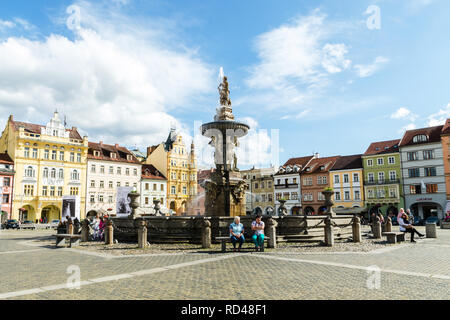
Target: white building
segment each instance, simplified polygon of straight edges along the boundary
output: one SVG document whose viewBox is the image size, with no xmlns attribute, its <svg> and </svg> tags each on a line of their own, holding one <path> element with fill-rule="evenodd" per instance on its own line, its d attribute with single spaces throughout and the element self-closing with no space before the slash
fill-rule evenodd
<svg viewBox="0 0 450 320">
<path fill-rule="evenodd" d="M 441 133 L 443 126 L 426 128 L 407 131 L 403 137 L 399 145 L 401 157 L 403 184 L 405 199 L 405 209 L 409 208 L 414 215 L 424 219 L 430 216 L 438 216 L 441 220 L 443 217 L 443 213 L 446 207 L 446 190 L 443 151 L 441 141 Z"/>
<path fill-rule="evenodd" d="M 135 188 L 139 193 L 142 168 L 141 164 L 131 152 L 127 148 L 117 145 L 107 145 L 102 142 L 98 143 L 93 143 L 89 142 L 89 147 L 87 165 L 87 192 L 86 211 L 89 217 L 96 214 L 103 214 L 116 215 L 117 187 L 126 187 Z"/>
<path fill-rule="evenodd" d="M 167 194 L 167 178 L 152 165 L 148 165 L 144 164 L 142 167 L 141 184 L 141 188 L 140 207 L 141 211 L 145 214 L 155 214 L 154 205 L 154 201 L 159 199 L 161 208 L 160 210 L 162 214 L 166 214 L 169 211 L 166 206 Z"/>
<path fill-rule="evenodd" d="M 274 182 L 275 214 L 278 215 L 279 213 L 280 204 L 279 200 L 283 199 L 286 200 L 285 205 L 289 215 L 297 215 L 302 214 L 303 210 L 302 205 L 301 180 L 300 172 L 303 170 L 314 157 L 309 155 L 308 157 L 296 158 L 291 159 L 283 166 L 279 170 L 274 176 Z"/>
</svg>

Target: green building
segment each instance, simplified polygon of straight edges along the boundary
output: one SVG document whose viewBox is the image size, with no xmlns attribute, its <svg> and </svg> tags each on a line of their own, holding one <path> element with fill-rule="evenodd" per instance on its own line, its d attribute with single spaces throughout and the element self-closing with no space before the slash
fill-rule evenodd
<svg viewBox="0 0 450 320">
<path fill-rule="evenodd" d="M 396 217 L 400 208 L 404 208 L 404 197 L 402 184 L 401 161 L 399 149 L 400 140 L 385 141 L 372 143 L 362 157 L 363 163 L 364 184 L 366 207 L 368 208 L 369 216 L 373 213 L 381 212 L 384 216 L 389 215 Z"/>
</svg>

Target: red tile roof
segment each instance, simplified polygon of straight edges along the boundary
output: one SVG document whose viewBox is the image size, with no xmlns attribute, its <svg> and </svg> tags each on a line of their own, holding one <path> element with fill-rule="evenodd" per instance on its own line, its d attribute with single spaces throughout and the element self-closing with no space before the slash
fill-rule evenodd
<svg viewBox="0 0 450 320">
<path fill-rule="evenodd" d="M 442 124 L 441 126 L 437 126 L 406 131 L 399 145 L 401 147 L 411 145 L 421 144 L 428 143 L 433 143 L 440 142 L 441 140 L 441 133 L 444 127 Z M 413 142 L 413 138 L 418 135 L 425 135 L 428 137 L 428 141 L 424 142 L 415 143 Z"/>
<path fill-rule="evenodd" d="M 360 154 L 358 155 L 343 156 L 338 159 L 335 164 L 331 170 L 347 170 L 354 169 L 363 168 L 363 164 L 361 156 L 363 156 Z"/>
<path fill-rule="evenodd" d="M 333 157 L 328 157 L 322 158 L 312 159 L 310 163 L 303 169 L 302 174 L 311 174 L 315 173 L 328 172 L 332 169 L 336 162 L 337 161 L 339 160 L 340 156 L 335 156 Z M 326 166 L 325 167 L 322 171 L 321 168 L 322 166 Z M 310 171 L 307 171 L 308 168 L 310 168 Z"/>
<path fill-rule="evenodd" d="M 97 160 L 120 162 L 140 164 L 140 162 L 127 148 L 116 145 L 107 145 L 102 143 L 97 143 L 89 142 L 88 159 Z M 101 156 L 94 156 L 94 151 L 99 151 Z M 111 158 L 111 153 L 116 153 L 117 158 Z M 126 156 L 131 155 L 132 160 L 128 160 Z"/>
<path fill-rule="evenodd" d="M 162 180 L 167 180 L 165 176 L 158 170 L 152 165 L 148 164 L 143 164 L 142 167 L 142 179 Z"/>
<path fill-rule="evenodd" d="M 45 128 L 45 126 L 23 122 L 22 122 L 11 120 L 12 126 L 15 131 L 19 131 L 19 127 L 24 127 L 25 132 L 39 134 L 41 134 L 41 128 Z M 70 133 L 69 138 L 74 139 L 82 140 L 82 136 L 78 133 L 77 128 L 73 127 L 72 129 L 66 129 L 66 131 Z"/>
<path fill-rule="evenodd" d="M 305 156 L 307 157 L 292 158 L 285 163 L 284 166 L 285 167 L 289 165 L 289 166 L 293 166 L 296 165 L 300 167 L 304 167 L 313 157 L 314 156 Z"/>
<path fill-rule="evenodd" d="M 378 155 L 383 154 L 394 153 L 399 152 L 399 149 L 398 149 L 400 141 L 399 139 L 395 140 L 392 140 L 379 142 L 375 142 L 371 144 L 364 154 L 364 156 L 373 155 Z"/>
</svg>

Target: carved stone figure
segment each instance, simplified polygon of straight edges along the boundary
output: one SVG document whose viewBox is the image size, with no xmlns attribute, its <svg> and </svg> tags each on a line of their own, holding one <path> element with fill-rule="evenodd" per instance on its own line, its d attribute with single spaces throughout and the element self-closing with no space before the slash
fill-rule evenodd
<svg viewBox="0 0 450 320">
<path fill-rule="evenodd" d="M 230 96 L 229 85 L 227 79 L 227 77 L 223 77 L 223 82 L 219 85 L 220 103 L 223 106 L 231 106 L 231 101 Z"/>
</svg>

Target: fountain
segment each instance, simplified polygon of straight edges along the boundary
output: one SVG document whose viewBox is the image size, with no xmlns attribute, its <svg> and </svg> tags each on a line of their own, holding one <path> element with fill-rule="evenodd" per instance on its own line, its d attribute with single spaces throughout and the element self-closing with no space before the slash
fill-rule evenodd
<svg viewBox="0 0 450 320">
<path fill-rule="evenodd" d="M 220 106 L 216 109 L 217 113 L 213 122 L 202 125 L 201 129 L 202 135 L 211 139 L 210 143 L 215 149 L 214 157 L 216 166 L 216 171 L 212 174 L 210 179 L 205 182 L 206 195 L 205 204 L 205 210 L 206 216 L 223 216 L 227 217 L 242 216 L 246 216 L 245 197 L 245 189 L 246 183 L 240 176 L 237 166 L 237 157 L 234 149 L 239 146 L 238 139 L 245 136 L 250 129 L 248 125 L 236 121 L 232 112 L 229 87 L 227 77 L 223 76 L 223 82 L 219 85 L 220 101 Z"/>
</svg>

